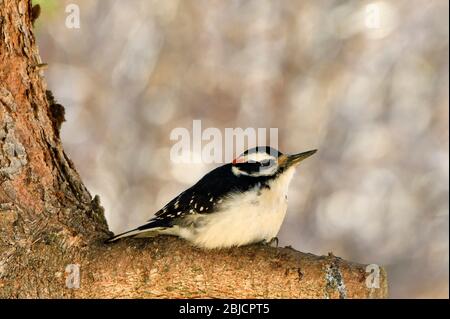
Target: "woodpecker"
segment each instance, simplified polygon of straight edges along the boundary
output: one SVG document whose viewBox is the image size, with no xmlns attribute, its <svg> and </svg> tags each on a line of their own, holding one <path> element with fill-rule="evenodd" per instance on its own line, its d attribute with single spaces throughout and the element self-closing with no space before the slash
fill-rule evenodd
<svg viewBox="0 0 450 319">
<path fill-rule="evenodd" d="M 288 188 L 296 167 L 301 161 L 314 154 L 316 150 L 309 151 L 291 155 L 284 154 L 271 147 L 265 146 L 249 149 L 231 162 L 215 169 L 208 173 L 194 185 L 177 196 L 155 214 L 155 216 L 139 227 L 112 237 L 106 242 L 113 242 L 121 238 L 128 237 L 140 238 L 161 235 L 173 235 L 183 238 L 198 247 L 209 249 L 239 246 L 259 242 L 271 242 L 276 236 L 281 226 L 286 213 Z"/>
</svg>

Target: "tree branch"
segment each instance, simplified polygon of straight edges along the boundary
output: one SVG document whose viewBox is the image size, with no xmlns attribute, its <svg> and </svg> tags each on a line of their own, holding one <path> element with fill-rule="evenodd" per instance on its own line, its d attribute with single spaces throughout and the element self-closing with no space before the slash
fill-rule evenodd
<svg viewBox="0 0 450 319">
<path fill-rule="evenodd" d="M 387 297 L 387 282 L 385 270 L 381 268 L 379 280 L 380 288 L 368 288 L 366 284 L 366 266 L 345 261 L 331 254 L 327 256 L 318 256 L 299 252 L 290 248 L 275 248 L 259 245 L 254 245 L 223 250 L 207 251 L 196 248 L 177 238 L 161 236 L 153 240 L 127 240 L 106 248 L 101 247 L 94 253 L 95 257 L 87 266 L 79 265 L 83 274 L 80 288 L 74 295 L 78 297 L 174 298 L 382 298 Z"/>
</svg>

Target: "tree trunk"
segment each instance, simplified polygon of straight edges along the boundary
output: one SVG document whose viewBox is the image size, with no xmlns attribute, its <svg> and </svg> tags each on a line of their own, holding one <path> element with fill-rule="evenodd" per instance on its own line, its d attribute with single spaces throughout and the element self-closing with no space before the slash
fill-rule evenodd
<svg viewBox="0 0 450 319">
<path fill-rule="evenodd" d="M 30 0 L 0 0 L 0 259 L 0 298 L 47 297 L 103 298 L 116 297 L 221 297 L 348 298 L 387 297 L 387 283 L 384 268 L 380 273 L 380 288 L 368 288 L 366 284 L 366 266 L 347 262 L 331 255 L 324 257 L 301 253 L 289 248 L 274 248 L 255 245 L 218 251 L 205 251 L 194 248 L 182 240 L 170 237 L 161 237 L 151 240 L 126 240 L 113 245 L 104 245 L 102 241 L 110 235 L 98 197 L 92 198 L 63 149 L 58 131 L 64 118 L 64 108 L 55 101 L 46 86 L 41 69 L 43 65 L 38 52 L 32 28 L 32 9 Z M 77 268 L 82 276 L 77 281 Z"/>
</svg>

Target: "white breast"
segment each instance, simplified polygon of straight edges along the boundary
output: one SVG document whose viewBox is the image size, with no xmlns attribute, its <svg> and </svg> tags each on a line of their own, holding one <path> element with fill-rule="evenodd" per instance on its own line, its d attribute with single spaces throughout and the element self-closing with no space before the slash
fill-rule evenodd
<svg viewBox="0 0 450 319">
<path fill-rule="evenodd" d="M 205 248 L 221 248 L 235 246 L 239 246 L 265 240 L 269 241 L 276 236 L 284 219 L 287 208 L 287 197 L 288 187 L 296 169 L 291 168 L 270 184 L 270 189 L 265 188 L 261 190 L 259 196 L 256 190 L 247 192 L 243 194 L 235 195 L 236 197 L 225 200 L 219 212 L 207 215 L 196 217 L 202 219 L 197 221 L 197 227 L 193 228 L 178 228 L 175 234 L 192 242 L 197 246 Z"/>
</svg>

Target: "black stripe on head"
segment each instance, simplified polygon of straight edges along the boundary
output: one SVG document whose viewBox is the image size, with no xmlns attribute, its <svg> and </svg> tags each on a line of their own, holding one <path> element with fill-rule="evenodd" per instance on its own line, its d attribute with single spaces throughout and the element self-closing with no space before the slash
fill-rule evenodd
<svg viewBox="0 0 450 319">
<path fill-rule="evenodd" d="M 247 162 L 243 163 L 237 163 L 233 165 L 238 168 L 241 171 L 243 171 L 249 174 L 255 173 L 260 171 L 261 167 L 261 163 L 259 162 Z"/>
</svg>

